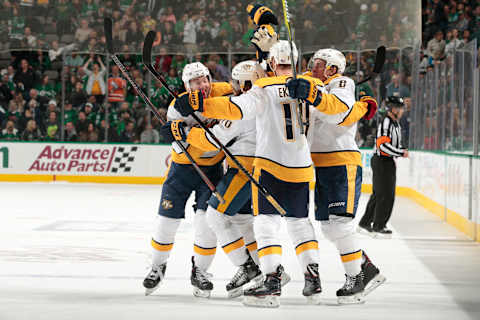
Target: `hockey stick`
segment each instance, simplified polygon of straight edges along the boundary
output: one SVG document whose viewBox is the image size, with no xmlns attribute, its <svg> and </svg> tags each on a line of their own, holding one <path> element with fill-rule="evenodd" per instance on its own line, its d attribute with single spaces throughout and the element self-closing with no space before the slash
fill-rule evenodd
<svg viewBox="0 0 480 320">
<path fill-rule="evenodd" d="M 293 47 L 293 42 L 291 30 L 289 22 L 289 18 L 290 18 L 288 9 L 288 5 L 287 0 L 282 0 L 284 19 L 285 25 L 288 31 L 288 39 L 290 46 L 291 51 L 290 54 L 292 69 L 293 80 L 297 79 L 296 64 L 294 60 Z M 305 132 L 303 124 L 303 111 L 300 106 L 299 101 L 300 100 L 296 100 L 296 111 L 297 121 L 300 128 L 300 132 L 302 136 L 306 133 Z"/>
<path fill-rule="evenodd" d="M 112 32 L 112 22 L 111 18 L 104 18 L 104 28 L 106 39 L 107 49 L 116 65 L 117 65 L 122 73 L 129 82 L 138 93 L 154 115 L 163 125 L 165 123 L 160 114 L 151 101 L 141 88 L 139 88 L 136 82 L 132 80 L 125 67 L 119 60 L 115 54 L 113 49 Z M 192 164 L 194 168 L 211 191 L 222 204 L 226 202 L 217 190 L 215 186 L 200 168 L 188 152 L 183 144 L 177 141 L 175 142 L 181 149 L 185 154 Z"/>
<path fill-rule="evenodd" d="M 285 215 L 286 211 L 282 207 L 265 188 L 256 181 L 252 176 L 236 158 L 219 140 L 202 121 L 195 113 L 191 114 L 191 115 L 195 120 L 224 152 L 258 189 L 260 192 L 272 205 L 280 214 Z M 151 55 L 153 43 L 155 39 L 156 33 L 153 31 L 149 31 L 146 36 L 143 48 L 143 62 L 146 67 L 158 81 L 160 81 L 170 94 L 175 98 L 177 98 L 177 96 L 168 86 L 164 78 L 151 64 Z"/>
<path fill-rule="evenodd" d="M 374 68 L 371 74 L 356 84 L 357 86 L 364 83 L 368 81 L 372 78 L 374 74 L 376 75 L 382 72 L 383 67 L 384 65 L 386 52 L 386 48 L 383 46 L 377 47 Z"/>
</svg>

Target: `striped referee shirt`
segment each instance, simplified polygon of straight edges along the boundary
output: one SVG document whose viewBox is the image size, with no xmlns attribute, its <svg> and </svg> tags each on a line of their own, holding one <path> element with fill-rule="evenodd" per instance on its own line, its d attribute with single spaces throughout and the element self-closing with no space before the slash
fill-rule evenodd
<svg viewBox="0 0 480 320">
<path fill-rule="evenodd" d="M 393 157 L 402 157 L 405 150 L 401 145 L 401 128 L 398 122 L 394 120 L 390 117 L 386 116 L 381 123 L 377 126 L 376 145 L 375 150 L 376 154 L 380 156 Z"/>
</svg>

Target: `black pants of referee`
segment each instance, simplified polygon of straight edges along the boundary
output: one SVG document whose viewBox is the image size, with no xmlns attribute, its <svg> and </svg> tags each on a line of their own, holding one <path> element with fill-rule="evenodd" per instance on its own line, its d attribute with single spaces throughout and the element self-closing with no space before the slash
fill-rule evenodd
<svg viewBox="0 0 480 320">
<path fill-rule="evenodd" d="M 395 197 L 396 175 L 396 165 L 393 158 L 389 157 L 374 155 L 371 160 L 371 164 L 373 175 L 372 179 L 373 187 L 373 192 L 368 202 L 365 213 L 359 224 L 363 227 L 372 227 L 375 231 L 382 230 L 390 219 L 393 208 Z"/>
</svg>

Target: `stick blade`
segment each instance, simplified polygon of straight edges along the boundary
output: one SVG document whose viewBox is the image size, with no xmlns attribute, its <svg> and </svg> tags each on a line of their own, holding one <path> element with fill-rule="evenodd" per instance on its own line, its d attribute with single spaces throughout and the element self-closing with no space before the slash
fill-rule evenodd
<svg viewBox="0 0 480 320">
<path fill-rule="evenodd" d="M 383 67 L 385 60 L 386 50 L 385 46 L 381 46 L 377 48 L 375 64 L 373 72 L 377 74 L 382 72 Z"/>
<path fill-rule="evenodd" d="M 144 64 L 151 64 L 151 55 L 152 51 L 153 43 L 156 37 L 156 32 L 151 30 L 147 34 L 144 41 L 143 52 L 143 60 Z"/>
<path fill-rule="evenodd" d="M 109 17 L 105 17 L 104 20 L 104 30 L 106 39 L 107 51 L 111 54 L 115 53 L 114 52 L 113 47 L 113 43 L 112 30 L 113 22 L 111 18 Z"/>
</svg>

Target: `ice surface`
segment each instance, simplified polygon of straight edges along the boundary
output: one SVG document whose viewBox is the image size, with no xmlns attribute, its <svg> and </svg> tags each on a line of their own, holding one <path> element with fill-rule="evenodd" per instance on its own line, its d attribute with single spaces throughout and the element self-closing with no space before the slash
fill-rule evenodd
<svg viewBox="0 0 480 320">
<path fill-rule="evenodd" d="M 145 297 L 142 282 L 150 263 L 150 250 L 149 241 L 155 221 L 161 186 L 147 186 L 92 184 L 33 183 L 29 184 L 0 183 L 0 319 L 88 319 L 293 319 L 415 319 L 480 319 L 480 246 L 420 207 L 407 199 L 397 198 L 392 221 L 395 237 L 391 240 L 374 240 L 361 235 L 362 245 L 387 278 L 387 282 L 368 297 L 366 305 L 336 306 L 335 292 L 344 282 L 343 270 L 335 247 L 323 238 L 317 225 L 321 260 L 320 269 L 324 290 L 322 304 L 317 306 L 307 305 L 302 293 L 303 278 L 285 229 L 281 230 L 284 251 L 283 264 L 294 280 L 283 289 L 280 308 L 275 310 L 247 308 L 238 300 L 226 299 L 225 285 L 235 271 L 220 249 L 211 268 L 215 287 L 210 300 L 193 298 L 190 283 L 190 258 L 192 250 L 192 211 L 190 202 L 187 217 L 180 227 L 169 263 L 164 284 L 151 296 Z M 363 194 L 358 213 L 363 213 L 368 195 Z"/>
</svg>

